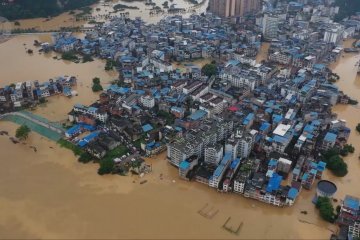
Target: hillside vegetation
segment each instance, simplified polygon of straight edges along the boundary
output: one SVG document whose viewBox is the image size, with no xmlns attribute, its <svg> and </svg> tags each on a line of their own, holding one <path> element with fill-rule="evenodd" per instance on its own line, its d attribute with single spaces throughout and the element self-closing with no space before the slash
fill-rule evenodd
<svg viewBox="0 0 360 240">
<path fill-rule="evenodd" d="M 335 21 L 341 21 L 341 20 L 354 14 L 357 12 L 360 12 L 360 0 L 336 0 L 335 5 L 340 7 L 339 12 L 336 16 Z"/>
<path fill-rule="evenodd" d="M 81 8 L 98 2 L 98 0 L 14 0 L 12 3 L 7 0 L 0 0 L 0 16 L 4 17 L 10 20 L 44 17 L 55 16 L 64 12 L 72 10 Z"/>
</svg>

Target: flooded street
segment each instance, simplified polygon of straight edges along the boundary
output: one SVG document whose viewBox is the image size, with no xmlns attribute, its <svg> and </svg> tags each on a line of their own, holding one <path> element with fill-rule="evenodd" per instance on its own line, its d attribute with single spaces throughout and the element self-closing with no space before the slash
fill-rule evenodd
<svg viewBox="0 0 360 240">
<path fill-rule="evenodd" d="M 270 43 L 264 42 L 266 43 L 262 43 L 260 50 L 256 57 L 256 62 L 259 63 L 262 61 L 267 60 L 268 56 L 268 51 L 270 47 Z"/>
</svg>

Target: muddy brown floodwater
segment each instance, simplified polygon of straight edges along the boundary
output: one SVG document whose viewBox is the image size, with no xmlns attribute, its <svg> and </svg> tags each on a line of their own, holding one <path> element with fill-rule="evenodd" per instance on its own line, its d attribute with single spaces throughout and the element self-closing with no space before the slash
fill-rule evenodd
<svg viewBox="0 0 360 240">
<path fill-rule="evenodd" d="M 140 17 L 148 23 L 155 23 L 164 17 L 169 16 L 168 14 L 149 15 L 151 6 L 146 6 L 144 1 L 125 2 L 120 0 L 114 0 L 104 4 L 104 1 L 101 1 L 97 4 L 91 6 L 92 10 L 91 15 L 95 20 L 100 22 L 105 21 L 105 16 L 119 16 L 124 12 L 128 12 L 130 18 Z M 83 20 L 77 22 L 75 14 L 81 12 L 80 10 L 76 10 L 73 15 L 67 12 L 48 19 L 43 18 L 27 19 L 16 21 L 21 25 L 15 25 L 15 22 L 11 22 L 10 24 L 2 26 L 8 29 L 29 29 L 34 28 L 39 31 L 44 31 L 57 30 L 64 26 L 69 28 L 85 26 L 87 22 Z M 181 16 L 187 17 L 192 14 L 205 12 L 208 5 L 208 0 L 198 7 L 192 8 L 194 5 L 189 2 L 191 1 L 183 0 L 177 0 L 172 2 L 168 1 L 170 7 L 173 3 L 178 8 L 183 8 L 188 11 Z M 134 7 L 138 7 L 140 9 L 127 9 L 123 12 L 119 12 L 115 13 L 113 7 L 118 3 Z M 167 0 L 154 0 L 152 1 L 164 10 L 162 4 Z M 194 12 L 190 9 L 194 9 Z"/>
<path fill-rule="evenodd" d="M 141 185 L 138 176 L 97 176 L 97 164 L 80 164 L 71 152 L 32 132 L 25 144 L 13 144 L 7 136 L 0 136 L 0 238 L 8 239 L 41 238 L 51 239 L 112 238 L 140 238 L 163 239 L 175 238 L 200 239 L 327 239 L 336 228 L 320 219 L 311 201 L 315 191 L 303 191 L 294 206 L 290 208 L 278 208 L 233 194 L 220 194 L 213 189 L 199 183 L 182 181 L 178 177 L 177 169 L 169 165 L 165 159 L 165 153 L 146 161 L 153 165 L 153 172 L 143 178 L 149 181 Z M 87 104 L 96 99 L 97 95 L 92 93 L 89 87 L 92 78 L 96 76 L 109 81 L 114 77 L 103 71 L 104 63 L 100 61 L 84 64 L 76 64 L 53 60 L 51 56 L 41 56 L 36 53 L 32 56 L 26 55 L 24 43 L 30 45 L 37 36 L 15 37 L 0 46 L 0 84 L 35 79 L 42 81 L 54 76 L 66 74 L 78 76 L 82 85 L 78 86 L 79 96 L 69 99 L 60 96 L 51 98 L 46 108 L 36 109 L 37 113 L 56 121 L 63 120 L 75 101 Z M 356 152 L 345 160 L 349 163 L 349 174 L 341 180 L 326 172 L 326 177 L 335 181 L 339 189 L 336 197 L 342 199 L 346 193 L 360 196 L 360 189 L 356 186 L 360 179 L 360 167 L 358 158 L 360 147 L 358 134 L 353 131 L 349 141 L 357 147 Z M 359 83 L 354 66 L 359 56 L 347 55 L 333 69 L 342 77 L 338 84 L 340 88 L 354 97 L 358 96 Z M 350 106 L 338 106 L 334 110 L 347 121 L 352 130 L 359 120 L 360 109 Z M 228 217 L 231 217 L 230 225 L 236 228 L 240 222 L 244 222 L 239 235 L 233 235 L 221 228 Z M 196 212 L 206 205 L 220 211 L 211 219 L 204 218 Z M 17 126 L 8 122 L 0 122 L 0 130 L 6 130 L 13 137 Z M 300 214 L 304 210 L 308 211 L 307 215 Z M 38 148 L 36 153 L 30 146 Z"/>
<path fill-rule="evenodd" d="M 0 45 L 0 86 L 21 81 L 36 80 L 43 82 L 58 76 L 70 75 L 78 77 L 78 84 L 75 88 L 79 95 L 70 99 L 63 96 L 57 96 L 48 98 L 48 103 L 43 107 L 38 107 L 35 113 L 42 115 L 53 121 L 59 121 L 63 120 L 67 117 L 66 113 L 70 111 L 72 107 L 75 103 L 90 104 L 98 99 L 98 94 L 91 92 L 92 80 L 95 77 L 99 77 L 104 86 L 119 76 L 115 71 L 106 72 L 104 69 L 105 63 L 99 59 L 92 62 L 76 64 L 72 62 L 52 59 L 58 54 L 53 53 L 40 55 L 33 45 L 35 39 L 43 42 L 52 40 L 50 35 L 30 35 L 28 36 L 17 36 Z M 26 53 L 26 49 L 33 49 L 34 53 L 30 55 Z"/>
</svg>

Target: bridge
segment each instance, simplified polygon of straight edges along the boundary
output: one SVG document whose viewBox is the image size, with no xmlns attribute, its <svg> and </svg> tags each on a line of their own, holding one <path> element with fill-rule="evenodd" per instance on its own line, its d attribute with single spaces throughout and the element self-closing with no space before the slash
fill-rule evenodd
<svg viewBox="0 0 360 240">
<path fill-rule="evenodd" d="M 13 122 L 17 124 L 21 125 L 25 124 L 26 125 L 33 131 L 38 133 L 43 136 L 48 138 L 48 139 L 56 141 L 60 139 L 65 133 L 65 129 L 60 124 L 53 122 L 51 122 L 45 118 L 39 116 L 26 111 L 21 111 L 19 112 L 13 112 L 0 115 L 0 120 L 5 120 Z"/>
</svg>

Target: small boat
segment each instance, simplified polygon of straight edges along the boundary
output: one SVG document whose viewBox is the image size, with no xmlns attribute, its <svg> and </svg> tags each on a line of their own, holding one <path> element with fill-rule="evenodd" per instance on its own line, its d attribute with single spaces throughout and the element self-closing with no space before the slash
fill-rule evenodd
<svg viewBox="0 0 360 240">
<path fill-rule="evenodd" d="M 147 180 L 144 180 L 139 183 L 142 184 L 143 184 L 147 182 Z"/>
</svg>

